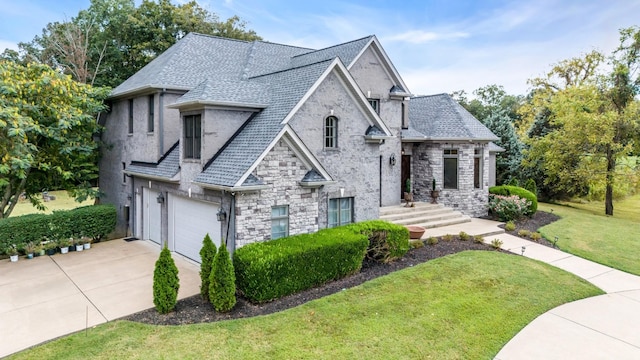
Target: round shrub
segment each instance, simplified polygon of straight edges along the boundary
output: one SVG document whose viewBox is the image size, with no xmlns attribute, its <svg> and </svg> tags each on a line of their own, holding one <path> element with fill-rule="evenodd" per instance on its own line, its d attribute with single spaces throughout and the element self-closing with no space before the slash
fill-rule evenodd
<svg viewBox="0 0 640 360">
<path fill-rule="evenodd" d="M 489 198 L 489 209 L 491 213 L 498 217 L 500 221 L 509 221 L 516 220 L 524 216 L 527 212 L 529 208 L 530 202 L 523 198 L 513 195 L 508 196 L 491 194 Z"/>
<path fill-rule="evenodd" d="M 177 268 L 168 248 L 165 246 L 160 253 L 159 259 L 156 261 L 155 265 L 153 287 L 154 304 L 158 312 L 162 314 L 168 313 L 174 309 L 176 304 L 179 287 L 178 268 Z"/>
<path fill-rule="evenodd" d="M 515 195 L 521 198 L 528 200 L 530 203 L 529 208 L 525 215 L 531 216 L 536 213 L 538 205 L 537 196 L 533 193 L 523 188 L 515 186 L 505 185 L 500 186 L 489 187 L 489 193 L 495 195 L 499 195 L 506 196 Z"/>
<path fill-rule="evenodd" d="M 235 305 L 237 300 L 236 296 L 235 271 L 225 244 L 223 242 L 214 258 L 210 276 L 209 298 L 215 310 L 219 312 L 229 312 Z"/>
<path fill-rule="evenodd" d="M 213 260 L 216 254 L 217 250 L 215 245 L 212 241 L 208 233 L 207 233 L 203 240 L 203 245 L 200 251 L 201 263 L 201 268 L 200 272 L 201 282 L 200 292 L 204 300 L 209 301 L 209 293 L 210 275 L 212 270 Z"/>
</svg>

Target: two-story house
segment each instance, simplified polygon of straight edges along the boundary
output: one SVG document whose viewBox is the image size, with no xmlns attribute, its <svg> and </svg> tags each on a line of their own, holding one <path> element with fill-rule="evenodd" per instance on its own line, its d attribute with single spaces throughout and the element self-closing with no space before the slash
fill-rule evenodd
<svg viewBox="0 0 640 360">
<path fill-rule="evenodd" d="M 248 42 L 190 33 L 111 92 L 109 113 L 102 118 L 104 147 L 100 164 L 101 203 L 114 203 L 118 209 L 118 233 L 166 244 L 172 250 L 198 261 L 203 236 L 208 232 L 217 244 L 224 240 L 231 250 L 247 244 L 378 217 L 379 207 L 400 204 L 405 179 L 412 179 L 417 198 L 426 198 L 434 177 L 442 189 L 441 201 L 471 215 L 486 214 L 490 154 L 489 143 L 497 138 L 447 95 L 413 98 L 376 37 L 372 36 L 318 50 L 259 41 Z"/>
</svg>

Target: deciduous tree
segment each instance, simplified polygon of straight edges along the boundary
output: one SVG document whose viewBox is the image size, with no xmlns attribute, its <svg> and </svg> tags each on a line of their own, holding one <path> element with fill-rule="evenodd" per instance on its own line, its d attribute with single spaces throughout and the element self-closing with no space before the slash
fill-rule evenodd
<svg viewBox="0 0 640 360">
<path fill-rule="evenodd" d="M 103 100 L 107 93 L 105 89 L 93 87 L 73 81 L 70 77 L 41 64 L 30 63 L 25 65 L 6 60 L 0 60 L 0 155 L 0 218 L 8 217 L 23 193 L 36 205 L 41 205 L 36 195 L 53 177 L 60 187 L 71 191 L 80 196 L 92 191 L 90 182 L 96 178 L 98 171 L 96 163 L 97 145 L 92 136 L 100 130 L 95 118 L 98 112 L 104 109 Z"/>
</svg>

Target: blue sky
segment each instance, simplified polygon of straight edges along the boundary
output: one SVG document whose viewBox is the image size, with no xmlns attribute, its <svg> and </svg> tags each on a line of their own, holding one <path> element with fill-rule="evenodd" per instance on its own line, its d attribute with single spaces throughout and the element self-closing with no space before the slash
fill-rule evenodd
<svg viewBox="0 0 640 360">
<path fill-rule="evenodd" d="M 463 89 L 470 93 L 476 88 L 490 84 L 503 85 L 509 94 L 524 94 L 528 91 L 527 79 L 545 74 L 553 63 L 596 49 L 609 53 L 618 44 L 618 29 L 640 24 L 640 0 L 463 0 L 348 1 L 326 0 L 197 0 L 202 6 L 216 13 L 224 19 L 236 14 L 248 22 L 248 26 L 268 41 L 315 48 L 319 48 L 375 34 L 409 87 L 413 94 L 433 94 Z M 69 19 L 89 6 L 90 0 L 0 0 L 0 51 L 7 47 L 15 48 L 18 42 L 32 40 L 48 22 Z"/>
</svg>

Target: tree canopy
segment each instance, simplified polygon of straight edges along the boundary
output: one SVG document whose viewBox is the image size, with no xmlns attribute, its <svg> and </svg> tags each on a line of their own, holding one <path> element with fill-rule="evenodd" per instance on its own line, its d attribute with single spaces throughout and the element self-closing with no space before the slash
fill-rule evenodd
<svg viewBox="0 0 640 360">
<path fill-rule="evenodd" d="M 107 94 L 107 90 L 80 83 L 44 64 L 29 63 L 25 65 L 6 60 L 0 60 L 0 152 L 3 156 L 0 160 L 0 218 L 8 217 L 23 192 L 35 205 L 40 204 L 36 194 L 55 180 L 60 187 L 75 192 L 79 197 L 91 191 L 91 183 L 97 176 L 98 171 L 96 163 L 97 144 L 92 137 L 100 130 L 95 118 L 96 114 L 104 109 L 103 100 Z"/>
<path fill-rule="evenodd" d="M 546 77 L 531 80 L 534 90 L 528 104 L 522 108 L 521 134 L 526 137 L 528 148 L 524 164 L 540 176 L 546 186 L 554 191 L 553 197 L 584 195 L 602 185 L 605 199 L 605 213 L 613 216 L 613 195 L 616 186 L 625 185 L 637 186 L 637 168 L 625 169 L 629 162 L 625 160 L 634 153 L 634 148 L 640 138 L 640 107 L 636 98 L 640 89 L 638 70 L 640 63 L 640 29 L 636 27 L 620 30 L 620 47 L 609 56 L 593 51 L 583 56 L 562 61 L 554 66 Z"/>
<path fill-rule="evenodd" d="M 194 1 L 176 5 L 169 0 L 143 0 L 138 7 L 133 0 L 92 0 L 88 9 L 80 11 L 76 16 L 67 21 L 49 23 L 40 36 L 36 36 L 32 42 L 19 44 L 19 52 L 5 50 L 2 58 L 24 62 L 35 61 L 47 64 L 70 75 L 77 81 L 102 86 L 115 87 L 132 75 L 188 33 L 193 32 L 245 40 L 256 40 L 261 38 L 254 31 L 246 29 L 246 22 L 235 16 L 221 22 L 216 14 L 207 10 Z"/>
</svg>

